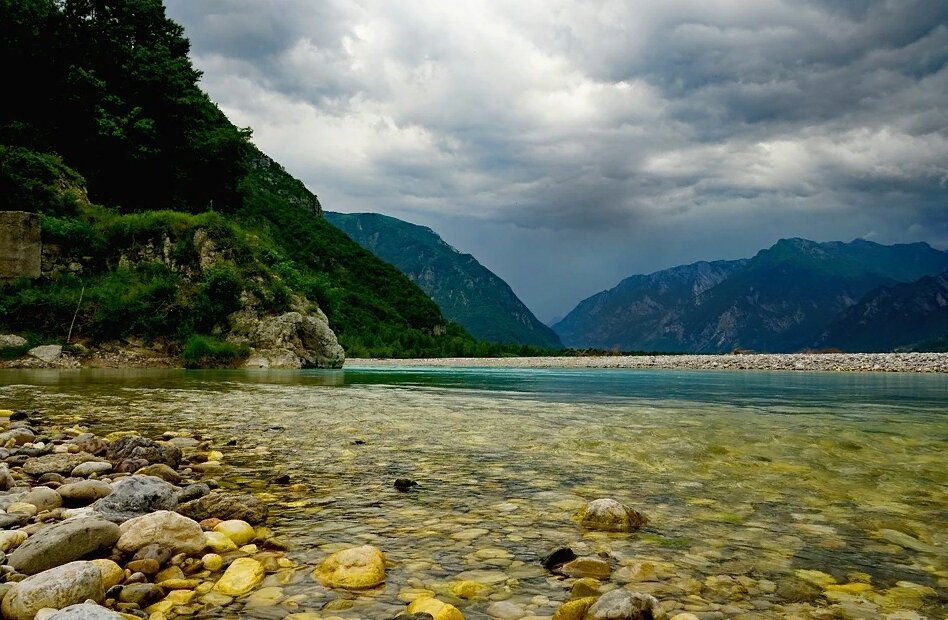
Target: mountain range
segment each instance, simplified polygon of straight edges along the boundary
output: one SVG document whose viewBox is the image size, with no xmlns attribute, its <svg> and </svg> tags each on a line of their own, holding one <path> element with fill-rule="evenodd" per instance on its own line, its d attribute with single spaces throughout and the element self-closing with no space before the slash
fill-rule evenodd
<svg viewBox="0 0 948 620">
<path fill-rule="evenodd" d="M 875 351 L 909 348 L 945 337 L 948 320 L 945 286 L 948 254 L 923 243 L 887 246 L 860 239 L 849 242 L 816 243 L 802 238 L 783 239 L 749 259 L 695 263 L 649 274 L 630 276 L 613 288 L 583 300 L 553 327 L 567 346 L 622 350 L 716 353 L 740 349 L 777 352 L 833 347 L 845 350 Z"/>
<path fill-rule="evenodd" d="M 523 344 L 559 349 L 563 345 L 552 329 L 540 322 L 515 294 L 506 282 L 481 264 L 472 255 L 459 252 L 429 228 L 377 213 L 359 213 L 349 214 L 325 212 L 325 219 L 342 230 L 360 245 L 399 270 L 431 297 L 446 318 L 460 324 L 475 338 L 495 342 Z"/>
</svg>

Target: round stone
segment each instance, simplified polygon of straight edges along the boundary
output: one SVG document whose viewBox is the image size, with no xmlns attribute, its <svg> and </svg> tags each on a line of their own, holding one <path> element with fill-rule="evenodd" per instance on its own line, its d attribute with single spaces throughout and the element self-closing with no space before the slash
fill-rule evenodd
<svg viewBox="0 0 948 620">
<path fill-rule="evenodd" d="M 385 580 L 385 558 L 380 550 L 369 545 L 365 545 L 336 552 L 327 557 L 313 573 L 313 577 L 328 587 L 350 589 L 361 589 L 370 588 L 380 584 Z"/>
</svg>

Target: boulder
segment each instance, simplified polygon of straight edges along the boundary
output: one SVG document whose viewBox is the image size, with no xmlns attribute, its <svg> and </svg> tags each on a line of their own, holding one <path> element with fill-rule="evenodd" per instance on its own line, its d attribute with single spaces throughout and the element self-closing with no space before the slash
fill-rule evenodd
<svg viewBox="0 0 948 620">
<path fill-rule="evenodd" d="M 78 453 L 55 453 L 27 459 L 23 466 L 23 472 L 34 477 L 38 477 L 50 473 L 56 473 L 66 476 L 70 475 L 73 469 L 78 465 L 85 462 L 97 460 L 94 456 L 88 453 L 80 452 Z"/>
<path fill-rule="evenodd" d="M 72 506 L 84 506 L 92 503 L 112 493 L 112 486 L 104 481 L 98 480 L 84 480 L 78 482 L 65 484 L 57 488 L 57 492 L 62 498 L 65 504 Z"/>
<path fill-rule="evenodd" d="M 32 429 L 26 428 L 12 428 L 0 434 L 0 446 L 6 446 L 12 439 L 13 445 L 18 446 L 35 441 L 35 435 Z"/>
<path fill-rule="evenodd" d="M 607 531 L 633 531 L 647 524 L 648 520 L 645 516 L 629 507 L 613 499 L 603 498 L 588 503 L 577 511 L 575 517 L 585 528 Z"/>
<path fill-rule="evenodd" d="M 178 509 L 180 513 L 197 520 L 201 520 L 213 517 L 223 520 L 239 519 L 252 524 L 260 524 L 266 520 L 268 513 L 268 507 L 261 500 L 249 495 L 232 495 L 221 492 L 213 492 L 205 496 L 180 505 Z"/>
<path fill-rule="evenodd" d="M 11 334 L 0 334 L 0 349 L 22 347 L 27 345 L 28 341 L 24 338 L 20 336 Z"/>
<path fill-rule="evenodd" d="M 128 477 L 122 478 L 112 484 L 112 493 L 96 501 L 92 506 L 93 510 L 109 520 L 118 523 L 159 510 L 174 510 L 178 507 L 174 489 L 172 485 L 157 477 L 132 475 Z"/>
<path fill-rule="evenodd" d="M 239 547 L 247 544 L 254 540 L 256 533 L 253 527 L 245 521 L 239 520 L 226 520 L 216 525 L 213 529 L 214 532 L 223 534 L 233 541 L 235 545 Z"/>
<path fill-rule="evenodd" d="M 72 470 L 71 475 L 73 477 L 87 477 L 96 474 L 94 475 L 104 474 L 112 471 L 113 467 L 112 464 L 106 461 L 89 461 L 78 465 Z"/>
<path fill-rule="evenodd" d="M 609 578 L 611 571 L 611 567 L 608 562 L 597 557 L 591 556 L 580 557 L 560 566 L 558 571 L 570 577 L 579 578 L 585 578 L 589 577 L 599 579 Z"/>
<path fill-rule="evenodd" d="M 98 517 L 87 517 L 71 519 L 50 525 L 36 532 L 17 548 L 9 557 L 9 564 L 23 574 L 32 575 L 79 559 L 98 550 L 111 548 L 119 538 L 119 528 L 114 523 Z"/>
<path fill-rule="evenodd" d="M 143 459 L 149 463 L 162 463 L 176 469 L 180 463 L 182 454 L 180 449 L 172 444 L 164 442 L 159 442 L 137 435 L 128 435 L 119 438 L 110 444 L 107 451 L 107 458 L 115 464 L 126 459 Z"/>
<path fill-rule="evenodd" d="M 623 589 L 616 589 L 602 595 L 586 612 L 585 620 L 660 620 L 665 617 L 665 613 L 658 600 L 653 596 Z"/>
<path fill-rule="evenodd" d="M 57 361 L 62 357 L 63 347 L 59 345 L 42 345 L 33 348 L 28 351 L 28 355 L 47 363 L 52 363 Z"/>
<path fill-rule="evenodd" d="M 265 575 L 265 569 L 262 563 L 252 558 L 236 558 L 224 573 L 220 580 L 215 584 L 213 589 L 218 592 L 230 596 L 240 596 L 249 592 L 262 581 Z"/>
<path fill-rule="evenodd" d="M 175 552 L 182 552 L 192 554 L 202 551 L 206 545 L 205 535 L 199 524 L 195 521 L 172 511 L 160 510 L 159 511 L 134 518 L 124 522 L 119 528 L 121 534 L 115 546 L 118 550 L 124 552 L 134 552 L 150 544 L 157 544 L 171 549 Z"/>
<path fill-rule="evenodd" d="M 313 573 L 314 578 L 326 586 L 335 588 L 354 589 L 364 589 L 374 587 L 384 582 L 385 576 L 385 560 L 381 550 L 368 545 L 358 547 L 350 548 L 334 553 L 327 557 Z"/>
<path fill-rule="evenodd" d="M 92 562 L 76 561 L 38 573 L 15 584 L 3 599 L 1 608 L 4 620 L 32 620 L 39 610 L 45 608 L 60 609 L 89 600 L 102 601 L 105 595 L 100 571 Z"/>
<path fill-rule="evenodd" d="M 250 337 L 254 349 L 259 352 L 256 357 L 267 360 L 269 367 L 278 367 L 273 365 L 277 360 L 286 365 L 291 358 L 286 353 L 287 351 L 295 358 L 296 368 L 341 368 L 345 359 L 345 353 L 323 315 L 305 315 L 298 312 L 289 312 L 279 316 L 260 320 Z M 262 363 L 252 354 L 249 361 L 257 364 Z"/>
<path fill-rule="evenodd" d="M 65 607 L 49 617 L 48 620 L 126 620 L 123 616 L 100 605 L 89 603 L 82 603 Z"/>
</svg>

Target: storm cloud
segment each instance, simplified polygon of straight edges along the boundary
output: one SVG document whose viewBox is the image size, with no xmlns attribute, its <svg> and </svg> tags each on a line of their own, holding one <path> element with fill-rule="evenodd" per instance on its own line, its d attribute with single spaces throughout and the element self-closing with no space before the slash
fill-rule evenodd
<svg viewBox="0 0 948 620">
<path fill-rule="evenodd" d="M 501 275 L 543 319 L 566 312 L 582 297 L 615 284 L 622 277 L 694 260 L 744 257 L 784 236 L 804 236 L 819 240 L 865 237 L 882 242 L 925 241 L 948 248 L 948 4 L 942 0 L 668 0 L 657 2 L 593 0 L 472 0 L 468 2 L 353 0 L 167 0 L 169 15 L 184 26 L 206 90 L 236 124 L 253 128 L 255 142 L 305 182 L 331 210 L 381 212 L 427 225 Z"/>
</svg>

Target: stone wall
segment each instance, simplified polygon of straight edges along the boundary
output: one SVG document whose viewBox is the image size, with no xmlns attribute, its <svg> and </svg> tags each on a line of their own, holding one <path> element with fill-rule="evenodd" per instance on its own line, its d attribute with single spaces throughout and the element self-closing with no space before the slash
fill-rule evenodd
<svg viewBox="0 0 948 620">
<path fill-rule="evenodd" d="M 21 277 L 38 278 L 41 274 L 41 241 L 39 217 L 34 213 L 0 211 L 0 280 L 12 279 Z"/>
</svg>

